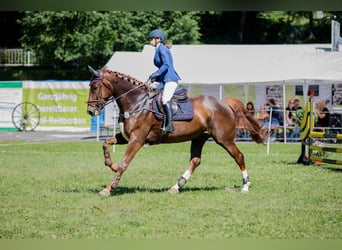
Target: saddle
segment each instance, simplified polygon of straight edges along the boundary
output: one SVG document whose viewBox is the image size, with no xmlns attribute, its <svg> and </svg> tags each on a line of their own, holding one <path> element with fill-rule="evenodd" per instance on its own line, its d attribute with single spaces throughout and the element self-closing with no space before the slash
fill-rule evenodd
<svg viewBox="0 0 342 250">
<path fill-rule="evenodd" d="M 173 116 L 173 120 L 176 121 L 182 121 L 191 120 L 193 117 L 193 107 L 189 97 L 188 97 L 186 89 L 183 88 L 181 89 L 176 90 L 171 100 L 171 104 Z M 163 120 L 165 112 L 164 111 L 162 100 L 162 92 L 160 92 L 153 98 L 152 103 L 152 109 L 155 116 L 157 120 Z"/>
</svg>

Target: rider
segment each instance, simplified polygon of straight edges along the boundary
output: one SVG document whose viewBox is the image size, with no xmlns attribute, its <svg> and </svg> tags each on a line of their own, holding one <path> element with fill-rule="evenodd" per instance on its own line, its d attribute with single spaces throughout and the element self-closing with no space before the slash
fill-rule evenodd
<svg viewBox="0 0 342 250">
<path fill-rule="evenodd" d="M 172 55 L 169 49 L 164 43 L 166 37 L 163 31 L 156 29 L 149 33 L 150 44 L 155 47 L 154 64 L 158 69 L 148 78 L 152 82 L 156 81 L 161 83 L 156 87 L 159 89 L 164 89 L 162 97 L 163 106 L 166 114 L 166 123 L 165 132 L 173 133 L 174 131 L 172 116 L 172 111 L 170 101 L 173 96 L 178 84 L 180 78 L 174 68 Z"/>
</svg>

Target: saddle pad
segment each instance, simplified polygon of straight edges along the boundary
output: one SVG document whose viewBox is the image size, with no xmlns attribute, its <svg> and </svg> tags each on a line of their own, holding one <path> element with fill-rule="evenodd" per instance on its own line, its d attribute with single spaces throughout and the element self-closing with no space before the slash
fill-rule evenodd
<svg viewBox="0 0 342 250">
<path fill-rule="evenodd" d="M 173 119 L 174 121 L 178 121 L 191 120 L 193 117 L 193 107 L 191 102 L 189 98 L 188 97 L 180 102 L 179 102 L 173 99 L 171 100 L 172 104 L 172 106 L 176 104 L 177 105 L 177 109 L 176 113 L 173 114 Z M 162 104 L 158 103 L 157 98 L 154 98 L 152 102 L 152 109 L 155 111 L 154 114 L 157 120 L 163 120 L 164 114 L 164 112 Z"/>
</svg>

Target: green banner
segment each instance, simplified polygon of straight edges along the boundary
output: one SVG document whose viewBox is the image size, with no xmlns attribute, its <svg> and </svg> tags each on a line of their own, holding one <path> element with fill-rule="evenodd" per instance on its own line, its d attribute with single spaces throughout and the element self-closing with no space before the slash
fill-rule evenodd
<svg viewBox="0 0 342 250">
<path fill-rule="evenodd" d="M 0 88 L 22 88 L 22 82 L 20 81 L 11 81 L 7 82 L 0 82 Z"/>
<path fill-rule="evenodd" d="M 28 84 L 27 88 L 24 88 L 23 101 L 28 101 L 33 103 L 38 107 L 40 114 L 40 122 L 39 126 L 42 128 L 47 127 L 56 128 L 60 127 L 79 128 L 90 128 L 90 117 L 86 112 L 86 107 L 85 101 L 87 101 L 88 95 L 88 85 L 81 82 L 36 82 L 33 84 Z"/>
<path fill-rule="evenodd" d="M 16 130 L 16 129 L 13 124 L 12 119 L 12 113 L 14 109 L 18 104 L 22 102 L 22 89 L 23 83 L 20 81 L 4 81 L 0 82 L 0 129 L 1 131 L 6 130 Z"/>
</svg>

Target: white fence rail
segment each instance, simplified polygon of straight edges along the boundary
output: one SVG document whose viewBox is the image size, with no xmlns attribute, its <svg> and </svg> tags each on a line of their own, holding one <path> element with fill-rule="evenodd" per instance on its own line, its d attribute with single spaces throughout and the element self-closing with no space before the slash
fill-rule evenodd
<svg viewBox="0 0 342 250">
<path fill-rule="evenodd" d="M 38 64 L 38 61 L 34 52 L 30 51 L 25 51 L 22 49 L 0 49 L 0 66 L 32 66 Z"/>
</svg>

